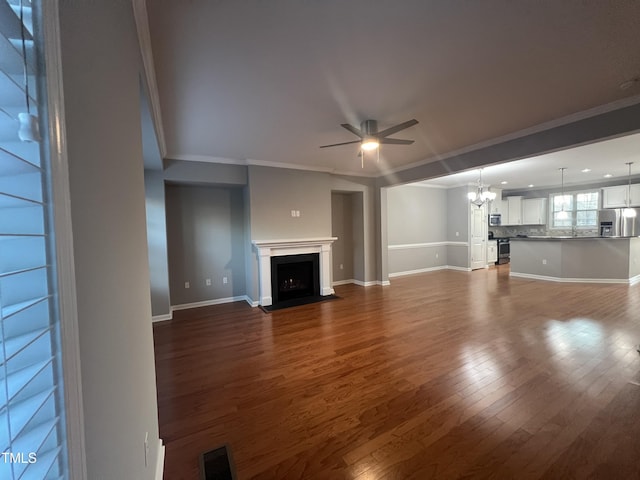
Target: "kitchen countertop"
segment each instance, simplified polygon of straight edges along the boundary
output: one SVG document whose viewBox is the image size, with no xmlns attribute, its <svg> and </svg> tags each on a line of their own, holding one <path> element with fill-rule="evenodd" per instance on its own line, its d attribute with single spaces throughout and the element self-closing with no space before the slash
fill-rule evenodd
<svg viewBox="0 0 640 480">
<path fill-rule="evenodd" d="M 509 241 L 549 241 L 572 240 L 593 240 L 597 239 L 602 240 L 621 240 L 628 239 L 634 237 L 612 237 L 590 236 L 529 236 L 527 237 L 511 237 Z"/>
</svg>

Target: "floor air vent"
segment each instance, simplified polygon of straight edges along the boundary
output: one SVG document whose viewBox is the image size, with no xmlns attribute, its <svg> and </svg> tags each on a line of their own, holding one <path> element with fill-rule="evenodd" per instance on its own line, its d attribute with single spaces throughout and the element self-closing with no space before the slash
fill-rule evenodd
<svg viewBox="0 0 640 480">
<path fill-rule="evenodd" d="M 236 477 L 230 452 L 230 451 L 226 445 L 207 452 L 206 452 L 201 455 L 201 476 L 202 480 L 236 480 Z"/>
</svg>

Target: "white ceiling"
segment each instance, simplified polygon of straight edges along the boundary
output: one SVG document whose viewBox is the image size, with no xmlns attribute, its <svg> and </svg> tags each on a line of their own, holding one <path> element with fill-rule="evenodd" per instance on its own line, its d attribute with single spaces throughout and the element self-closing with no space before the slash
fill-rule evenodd
<svg viewBox="0 0 640 480">
<path fill-rule="evenodd" d="M 373 175 L 419 162 L 426 162 L 450 152 L 640 93 L 640 81 L 623 90 L 619 85 L 640 75 L 640 1 L 618 0 L 614 2 L 485 0 L 480 3 L 466 0 L 433 1 L 417 0 L 323 0 L 242 0 L 188 1 L 156 0 L 147 3 L 168 158 L 280 164 L 348 173 Z M 355 145 L 320 150 L 318 146 L 357 139 L 339 126 L 342 122 L 358 126 L 363 119 L 376 119 L 382 129 L 415 117 L 421 123 L 393 136 L 417 141 L 412 146 L 387 146 L 381 150 L 381 163 L 368 162 L 362 170 Z"/>
<path fill-rule="evenodd" d="M 635 162 L 631 167 L 632 176 L 637 177 L 640 173 L 640 133 L 525 159 L 482 168 L 483 184 L 505 189 L 516 189 L 539 188 L 561 185 L 561 167 L 566 168 L 564 175 L 564 185 L 589 184 L 620 179 L 627 180 L 629 169 L 627 162 Z M 418 183 L 435 186 L 452 187 L 478 182 L 479 170 L 474 169 Z M 591 171 L 583 172 L 586 168 Z"/>
</svg>

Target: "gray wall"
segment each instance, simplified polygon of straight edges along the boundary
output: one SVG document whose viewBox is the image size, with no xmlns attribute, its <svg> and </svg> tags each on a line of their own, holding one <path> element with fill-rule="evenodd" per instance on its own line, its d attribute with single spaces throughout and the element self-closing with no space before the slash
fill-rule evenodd
<svg viewBox="0 0 640 480">
<path fill-rule="evenodd" d="M 243 186 L 247 184 L 247 166 L 224 164 L 218 164 L 203 162 L 168 160 L 165 163 L 165 180 L 176 183 L 181 183 L 200 184 L 226 186 Z"/>
<path fill-rule="evenodd" d="M 374 201 L 375 180 L 365 177 L 331 176 L 331 188 L 333 192 L 351 193 L 352 208 L 353 234 L 353 279 L 362 282 L 371 282 L 377 279 L 377 271 L 376 254 L 377 250 L 376 235 L 376 213 Z"/>
<path fill-rule="evenodd" d="M 631 266 L 633 262 L 633 249 L 637 250 L 640 239 L 634 238 L 618 238 L 612 239 L 592 238 L 590 239 L 544 240 L 519 240 L 511 242 L 511 270 L 514 274 L 520 273 L 561 278 L 614 279 L 627 279 L 634 276 Z"/>
<path fill-rule="evenodd" d="M 354 245 L 353 241 L 354 235 L 354 221 L 353 202 L 352 197 L 357 194 L 332 193 L 332 236 L 339 238 L 332 245 L 332 258 L 333 282 L 354 279 Z"/>
<path fill-rule="evenodd" d="M 636 238 L 634 239 L 630 239 L 629 254 L 629 277 L 631 278 L 640 275 L 640 238 Z"/>
<path fill-rule="evenodd" d="M 170 315 L 170 302 L 166 219 L 165 210 L 165 189 L 162 171 L 153 171 L 145 170 L 144 174 L 145 190 L 149 269 L 151 286 L 151 296 L 152 316 Z"/>
<path fill-rule="evenodd" d="M 431 188 L 407 185 L 389 188 L 387 196 L 388 206 L 388 239 L 389 245 L 442 242 L 447 240 L 447 189 Z"/>
<path fill-rule="evenodd" d="M 388 270 L 390 275 L 405 272 L 441 267 L 447 265 L 447 245 L 417 245 L 447 242 L 447 216 L 448 212 L 447 197 L 447 190 L 443 189 L 408 185 L 387 188 Z"/>
<path fill-rule="evenodd" d="M 246 294 L 245 279 L 245 231 L 244 224 L 245 218 L 243 192 L 242 188 L 231 188 L 173 185 L 168 184 L 166 190 L 168 238 L 171 301 L 172 306 L 242 296 Z M 211 286 L 206 286 L 206 279 L 211 279 Z M 185 288 L 185 282 L 190 282 L 190 288 Z M 222 282 L 226 276 L 228 283 Z"/>
<path fill-rule="evenodd" d="M 447 224 L 447 241 L 452 242 L 469 242 L 469 201 L 467 197 L 469 187 L 463 186 L 447 190 L 448 219 Z M 447 256 L 448 265 L 463 268 L 469 268 L 469 246 L 457 245 L 449 245 Z"/>
<path fill-rule="evenodd" d="M 331 236 L 331 187 L 329 174 L 313 172 L 256 166 L 249 166 L 251 240 L 297 239 Z M 291 217 L 291 210 L 300 210 L 300 217 Z"/>
<path fill-rule="evenodd" d="M 158 425 L 147 247 L 140 107 L 140 73 L 142 69 L 131 2 L 98 2 L 62 1 L 60 5 L 60 27 L 68 154 L 78 318 L 87 468 L 87 478 L 104 480 L 153 479 L 158 448 Z M 149 435 L 149 467 L 144 467 L 144 441 L 146 431 Z"/>
</svg>

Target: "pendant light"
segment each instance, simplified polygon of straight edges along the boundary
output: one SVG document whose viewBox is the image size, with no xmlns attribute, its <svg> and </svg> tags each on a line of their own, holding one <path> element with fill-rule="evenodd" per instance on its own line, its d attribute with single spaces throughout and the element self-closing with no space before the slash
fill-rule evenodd
<svg viewBox="0 0 640 480">
<path fill-rule="evenodd" d="M 25 34 L 24 15 L 24 9 L 23 0 L 20 0 L 20 22 L 21 40 L 23 67 L 24 84 L 26 107 L 27 111 L 18 114 L 19 126 L 18 135 L 21 141 L 28 142 L 40 142 L 40 137 L 38 123 L 38 116 L 31 114 L 28 75 L 27 55 Z"/>
<path fill-rule="evenodd" d="M 479 178 L 477 184 L 477 190 L 474 192 L 469 192 L 467 195 L 471 203 L 479 207 L 481 207 L 485 202 L 492 201 L 496 198 L 496 193 L 492 192 L 485 188 L 482 182 L 482 168 L 479 171 Z"/>
<path fill-rule="evenodd" d="M 630 207 L 631 199 L 631 166 L 634 162 L 626 162 L 626 165 L 628 165 L 628 187 L 627 198 L 626 203 L 627 205 L 625 209 L 623 209 L 623 216 L 627 218 L 631 218 L 636 217 L 637 213 L 635 209 Z"/>
<path fill-rule="evenodd" d="M 561 171 L 561 177 L 562 181 L 561 186 L 561 198 L 562 200 L 561 211 L 557 213 L 557 219 L 560 220 L 565 220 L 569 218 L 569 212 L 565 211 L 565 206 L 564 183 L 564 172 L 566 169 L 566 167 L 562 167 L 558 169 Z"/>
</svg>

